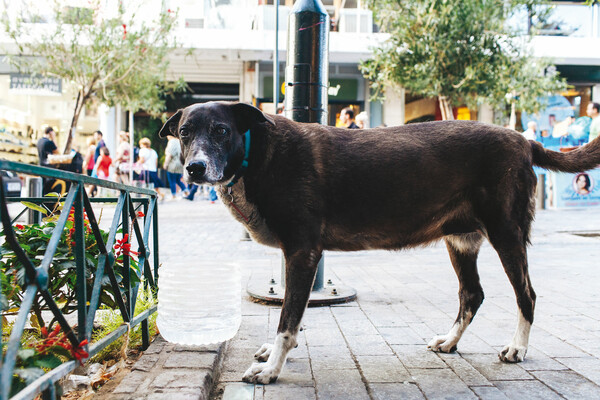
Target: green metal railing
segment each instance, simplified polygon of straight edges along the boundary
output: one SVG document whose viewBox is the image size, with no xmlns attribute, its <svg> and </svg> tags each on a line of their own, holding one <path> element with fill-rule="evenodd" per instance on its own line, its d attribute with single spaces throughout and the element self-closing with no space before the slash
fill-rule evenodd
<svg viewBox="0 0 600 400">
<path fill-rule="evenodd" d="M 144 284 L 156 289 L 159 262 L 157 193 L 153 190 L 129 186 L 60 170 L 0 160 L 0 169 L 30 175 L 60 180 L 71 184 L 66 196 L 59 198 L 38 197 L 20 198 L 6 198 L 4 183 L 0 180 L 0 216 L 6 242 L 15 253 L 20 263 L 25 267 L 26 285 L 19 310 L 6 346 L 6 352 L 0 360 L 0 400 L 8 400 L 20 343 L 35 297 L 39 293 L 73 346 L 77 347 L 86 339 L 90 344 L 83 347 L 92 357 L 141 322 L 143 349 L 149 345 L 149 334 L 148 319 L 156 310 L 156 305 L 134 317 L 135 304 L 142 276 Z M 11 221 L 6 203 L 26 201 L 39 204 L 63 201 L 63 209 L 49 240 L 41 264 L 36 268 L 19 244 L 12 225 L 25 211 Z M 76 267 L 77 326 L 86 328 L 74 331 L 48 291 L 49 269 L 67 222 L 70 210 L 74 210 L 74 251 Z M 129 326 L 123 325 L 95 343 L 90 343 L 96 312 L 99 306 L 102 283 L 104 276 L 108 276 L 122 318 Z M 77 360 L 71 360 L 51 370 L 15 395 L 12 399 L 29 399 L 41 392 L 44 399 L 56 399 L 55 383 L 80 365 Z M 138 281 L 131 285 L 129 257 L 123 257 L 122 280 L 120 285 L 115 274 L 115 256 L 113 250 L 118 229 L 136 239 L 138 246 Z M 95 270 L 91 296 L 86 293 L 86 260 L 84 210 L 100 253 Z M 107 240 L 104 241 L 92 206 L 95 202 L 116 204 Z M 89 199 L 84 187 L 85 183 L 118 191 L 118 197 Z M 144 216 L 140 218 L 136 214 L 143 209 Z M 143 226 L 138 222 L 143 218 Z"/>
</svg>

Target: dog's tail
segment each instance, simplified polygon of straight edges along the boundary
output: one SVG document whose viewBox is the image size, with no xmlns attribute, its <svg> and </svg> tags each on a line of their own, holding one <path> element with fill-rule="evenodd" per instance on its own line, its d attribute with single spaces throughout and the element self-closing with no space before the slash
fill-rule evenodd
<svg viewBox="0 0 600 400">
<path fill-rule="evenodd" d="M 531 140 L 529 141 L 531 145 L 533 164 L 548 170 L 573 173 L 586 171 L 595 168 L 600 165 L 600 138 L 597 138 L 585 146 L 580 147 L 575 150 L 564 153 L 550 150 L 544 148 L 541 143 Z"/>
</svg>

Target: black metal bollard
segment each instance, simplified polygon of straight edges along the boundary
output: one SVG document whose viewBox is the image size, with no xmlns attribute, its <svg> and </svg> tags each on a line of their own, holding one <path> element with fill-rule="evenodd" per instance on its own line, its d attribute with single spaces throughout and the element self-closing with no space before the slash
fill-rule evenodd
<svg viewBox="0 0 600 400">
<path fill-rule="evenodd" d="M 287 60 L 285 74 L 285 87 L 284 116 L 298 122 L 327 124 L 328 88 L 328 55 L 329 17 L 320 0 L 297 0 L 288 18 Z M 322 256 L 319 262 L 312 292 L 309 301 L 309 305 L 325 305 L 350 301 L 356 297 L 356 290 L 335 283 L 330 279 L 324 285 L 324 257 Z M 281 303 L 284 297 L 285 277 L 285 261 L 282 255 L 281 279 L 278 283 L 273 277 L 265 288 L 262 281 L 255 284 L 251 281 L 246 291 L 254 298 L 271 302 Z M 278 96 L 274 94 L 274 105 Z M 273 86 L 278 86 L 277 78 Z"/>
<path fill-rule="evenodd" d="M 288 46 L 285 76 L 285 101 L 284 112 L 286 117 L 298 122 L 327 124 L 328 86 L 328 42 L 330 19 L 320 0 L 298 0 L 290 12 L 288 19 Z M 317 274 L 313 286 L 313 291 L 321 290 L 324 285 L 324 260 L 323 255 L 319 262 Z M 285 273 L 285 262 L 282 258 L 282 281 L 284 281 Z"/>
<path fill-rule="evenodd" d="M 327 124 L 328 86 L 328 51 L 329 17 L 320 0 L 298 0 L 291 11 L 288 21 L 288 41 L 287 64 L 285 74 L 285 116 L 295 121 L 301 122 Z"/>
</svg>

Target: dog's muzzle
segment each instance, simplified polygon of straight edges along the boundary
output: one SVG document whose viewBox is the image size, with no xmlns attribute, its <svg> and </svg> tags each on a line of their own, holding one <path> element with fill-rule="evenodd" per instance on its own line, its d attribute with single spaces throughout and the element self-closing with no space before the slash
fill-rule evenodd
<svg viewBox="0 0 600 400">
<path fill-rule="evenodd" d="M 204 177 L 204 176 L 206 172 L 206 163 L 202 161 L 195 161 L 190 163 L 190 164 L 186 166 L 186 169 L 190 177 L 195 180 L 199 180 Z"/>
</svg>

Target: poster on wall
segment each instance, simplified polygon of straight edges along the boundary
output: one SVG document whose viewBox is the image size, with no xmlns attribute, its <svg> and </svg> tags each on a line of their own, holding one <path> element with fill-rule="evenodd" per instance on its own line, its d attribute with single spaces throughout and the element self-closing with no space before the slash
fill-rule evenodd
<svg viewBox="0 0 600 400">
<path fill-rule="evenodd" d="M 557 208 L 595 207 L 600 207 L 600 169 L 596 169 L 587 172 L 574 174 L 562 173 L 551 173 L 551 177 L 554 197 L 553 206 Z"/>
</svg>

